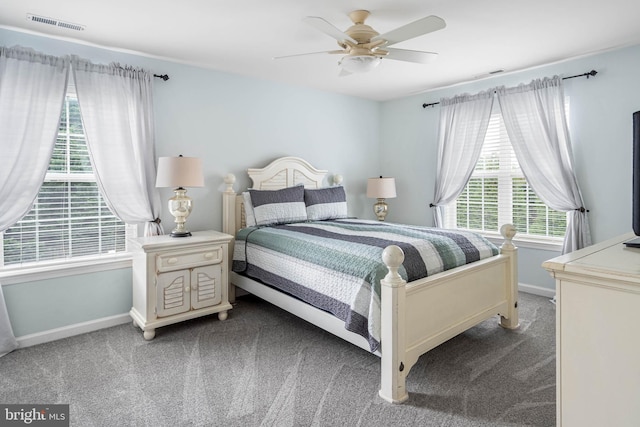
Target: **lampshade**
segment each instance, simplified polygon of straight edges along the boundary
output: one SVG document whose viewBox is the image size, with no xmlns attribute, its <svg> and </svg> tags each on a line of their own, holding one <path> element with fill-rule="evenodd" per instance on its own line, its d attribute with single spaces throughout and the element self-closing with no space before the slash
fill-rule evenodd
<svg viewBox="0 0 640 427">
<path fill-rule="evenodd" d="M 379 198 L 383 199 L 396 197 L 396 193 L 395 178 L 389 177 L 381 177 L 375 178 L 369 178 L 367 185 L 367 198 Z"/>
<path fill-rule="evenodd" d="M 339 66 L 345 70 L 352 73 L 363 73 L 368 72 L 372 70 L 378 66 L 381 61 L 382 60 L 378 57 L 370 55 L 348 55 L 339 60 Z"/>
<path fill-rule="evenodd" d="M 202 169 L 202 162 L 200 158 L 192 157 L 184 157 L 181 155 L 178 157 L 159 157 L 158 162 L 156 187 L 169 187 L 174 188 L 183 187 L 204 187 L 204 179 Z"/>
</svg>

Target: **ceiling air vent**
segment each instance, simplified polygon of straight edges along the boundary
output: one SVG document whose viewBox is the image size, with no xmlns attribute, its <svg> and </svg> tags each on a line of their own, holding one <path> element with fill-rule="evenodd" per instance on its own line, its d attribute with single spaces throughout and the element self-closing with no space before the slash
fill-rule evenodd
<svg viewBox="0 0 640 427">
<path fill-rule="evenodd" d="M 31 14 L 27 14 L 27 20 L 34 22 L 50 25 L 54 26 L 73 30 L 78 31 L 84 31 L 86 26 L 67 22 L 55 19 L 41 16 Z"/>
<path fill-rule="evenodd" d="M 498 74 L 502 73 L 506 70 L 502 69 L 498 69 L 496 70 L 487 72 L 487 73 L 475 75 L 474 74 L 473 79 L 481 79 L 492 76 Z"/>
</svg>

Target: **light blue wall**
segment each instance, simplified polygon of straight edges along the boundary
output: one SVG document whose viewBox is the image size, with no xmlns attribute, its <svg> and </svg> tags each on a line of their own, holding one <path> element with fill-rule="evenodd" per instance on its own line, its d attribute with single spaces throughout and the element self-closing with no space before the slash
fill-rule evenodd
<svg viewBox="0 0 640 427">
<path fill-rule="evenodd" d="M 87 274 L 68 276 L 61 279 L 43 280 L 3 286 L 3 290 L 13 329 L 15 336 L 22 336 L 112 316 L 128 312 L 132 305 L 131 268 L 125 268 Z"/>
<path fill-rule="evenodd" d="M 6 30 L 0 28 L 0 46 L 22 45 L 43 52 L 58 55 L 74 54 L 99 63 L 117 62 L 146 68 L 157 74 L 169 74 L 169 81 L 156 80 L 154 90 L 157 156 L 184 155 L 202 157 L 205 176 L 205 188 L 190 189 L 189 194 L 194 200 L 194 210 L 188 221 L 190 230 L 220 229 L 222 224 L 221 205 L 223 178 L 228 172 L 237 175 L 237 191 L 249 186 L 246 167 L 265 165 L 276 157 L 288 155 L 303 157 L 313 165 L 343 175 L 351 215 L 373 219 L 370 201 L 365 198 L 366 177 L 379 174 L 379 143 L 378 124 L 380 104 L 373 101 L 239 76 L 140 56 L 117 52 Z M 131 269 L 125 269 L 95 274 L 4 286 L 3 289 L 15 335 L 20 336 L 127 312 L 131 306 Z M 173 226 L 172 217 L 165 210 L 162 219 L 165 230 L 170 231 Z M 171 191 L 163 189 L 160 196 L 166 201 L 172 195 Z"/>
<path fill-rule="evenodd" d="M 553 74 L 572 75 L 595 69 L 600 73 L 594 78 L 565 80 L 565 91 L 571 98 L 571 123 L 576 169 L 590 217 L 594 241 L 601 241 L 630 230 L 631 195 L 631 113 L 640 109 L 640 47 L 633 47 L 549 66 L 381 103 L 230 74 L 0 29 L 0 46 L 22 45 L 55 55 L 75 54 L 98 63 L 116 62 L 147 68 L 158 74 L 170 74 L 170 80 L 154 82 L 157 156 L 184 154 L 203 158 L 206 187 L 188 190 L 194 201 L 194 211 L 188 222 L 191 230 L 221 229 L 221 181 L 229 171 L 238 177 L 237 191 L 250 184 L 244 172 L 247 165 L 260 165 L 282 155 L 301 156 L 317 166 L 344 175 L 351 215 L 372 219 L 371 202 L 364 197 L 367 177 L 383 174 L 396 177 L 399 198 L 389 200 L 391 221 L 431 225 L 432 217 L 428 205 L 433 199 L 437 145 L 438 107 L 422 109 L 422 103 L 465 92 L 473 93 L 499 85 L 510 86 Z M 130 268 L 3 287 L 11 320 L 17 336 L 24 335 L 127 312 L 131 305 L 131 279 Z M 521 282 L 550 289 L 555 286 L 540 264 L 559 253 L 521 248 L 519 266 Z M 165 229 L 171 229 L 173 218 L 166 211 L 162 216 Z M 160 192 L 164 201 L 171 195 L 169 190 Z"/>
<path fill-rule="evenodd" d="M 570 126 L 576 171 L 590 219 L 593 241 L 598 242 L 631 231 L 632 113 L 640 108 L 640 45 L 525 71 L 434 91 L 410 97 L 382 103 L 381 134 L 381 160 L 384 174 L 396 177 L 399 197 L 390 201 L 390 220 L 418 224 L 432 224 L 432 213 L 428 205 L 433 200 L 437 151 L 438 107 L 421 108 L 423 103 L 437 102 L 441 98 L 463 93 L 474 93 L 501 85 L 512 86 L 547 76 L 560 75 L 567 76 L 579 74 L 595 69 L 599 72 L 595 77 L 564 80 L 565 94 L 570 96 Z M 559 252 L 521 248 L 519 260 L 520 282 L 554 290 L 554 281 L 540 266 L 544 260 L 557 256 Z"/>
</svg>

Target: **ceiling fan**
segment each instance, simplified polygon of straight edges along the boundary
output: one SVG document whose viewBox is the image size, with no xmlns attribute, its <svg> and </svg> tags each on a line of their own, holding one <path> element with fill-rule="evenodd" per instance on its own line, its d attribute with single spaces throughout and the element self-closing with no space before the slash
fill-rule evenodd
<svg viewBox="0 0 640 427">
<path fill-rule="evenodd" d="M 304 18 L 305 22 L 331 37 L 337 40 L 340 50 L 307 53 L 277 57 L 276 59 L 318 54 L 341 54 L 345 55 L 338 62 L 343 74 L 360 73 L 367 72 L 378 66 L 382 58 L 425 64 L 430 62 L 437 58 L 437 53 L 404 49 L 390 48 L 389 46 L 432 32 L 442 29 L 446 26 L 445 21 L 439 17 L 431 15 L 400 27 L 381 35 L 371 27 L 364 23 L 371 12 L 364 10 L 355 10 L 348 15 L 354 24 L 343 32 L 323 18 L 312 16 Z"/>
</svg>

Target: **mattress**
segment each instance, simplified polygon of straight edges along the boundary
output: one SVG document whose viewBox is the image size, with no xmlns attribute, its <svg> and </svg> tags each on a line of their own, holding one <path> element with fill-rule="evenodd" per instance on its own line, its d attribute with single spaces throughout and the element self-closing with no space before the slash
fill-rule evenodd
<svg viewBox="0 0 640 427">
<path fill-rule="evenodd" d="M 248 276 L 328 312 L 345 322 L 346 329 L 362 336 L 368 340 L 372 352 L 378 351 L 380 343 L 380 281 L 388 271 L 381 258 L 383 249 L 392 244 L 398 245 L 404 252 L 405 260 L 398 273 L 409 283 L 447 270 L 499 254 L 497 247 L 478 234 L 473 232 L 396 224 L 376 221 L 352 219 L 326 221 L 313 221 L 242 229 L 237 233 L 232 268 L 234 272 Z"/>
</svg>

